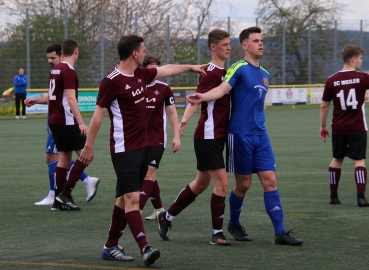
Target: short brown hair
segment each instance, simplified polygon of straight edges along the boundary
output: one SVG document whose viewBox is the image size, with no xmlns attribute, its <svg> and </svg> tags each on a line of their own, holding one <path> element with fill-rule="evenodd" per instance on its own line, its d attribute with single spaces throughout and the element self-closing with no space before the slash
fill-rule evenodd
<svg viewBox="0 0 369 270">
<path fill-rule="evenodd" d="M 261 28 L 257 27 L 250 27 L 245 29 L 240 33 L 239 38 L 239 40 L 242 45 L 242 42 L 246 39 L 248 39 L 250 34 L 255 33 L 259 33 L 260 35 L 261 31 Z"/>
<path fill-rule="evenodd" d="M 78 49 L 78 44 L 75 40 L 70 38 L 65 38 L 62 44 L 62 51 L 64 56 L 69 56 L 73 55 L 74 52 L 77 47 Z"/>
<path fill-rule="evenodd" d="M 217 45 L 219 41 L 224 39 L 230 37 L 230 34 L 224 30 L 216 29 L 212 31 L 208 34 L 208 46 L 210 50 L 210 45 L 213 44 Z"/>
<path fill-rule="evenodd" d="M 151 64 L 155 64 L 160 65 L 160 61 L 159 58 L 156 57 L 152 55 L 146 55 L 143 62 L 143 66 L 146 67 Z"/>
<path fill-rule="evenodd" d="M 133 51 L 139 51 L 140 49 L 141 44 L 144 40 L 143 38 L 135 35 L 128 35 L 124 36 L 120 39 L 117 47 L 120 60 L 125 60 L 129 58 Z"/>
<path fill-rule="evenodd" d="M 358 46 L 354 45 L 346 45 L 342 50 L 342 58 L 344 62 L 344 63 L 349 62 L 349 60 L 353 57 L 357 57 L 364 54 L 364 50 Z"/>
</svg>

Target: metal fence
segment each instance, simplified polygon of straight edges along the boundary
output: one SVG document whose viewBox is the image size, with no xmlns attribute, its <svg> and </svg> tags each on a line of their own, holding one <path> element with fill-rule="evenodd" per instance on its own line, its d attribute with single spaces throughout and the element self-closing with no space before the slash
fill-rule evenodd
<svg viewBox="0 0 369 270">
<path fill-rule="evenodd" d="M 12 35 L 3 34 L 0 38 L 0 90 L 5 89 L 13 85 L 13 79 L 20 67 L 24 67 L 29 80 L 28 88 L 46 88 L 48 84 L 49 67 L 46 60 L 46 47 L 53 43 L 61 43 L 65 37 L 75 38 L 80 43 L 80 56 L 75 68 L 79 75 L 81 88 L 98 87 L 101 79 L 119 63 L 116 47 L 120 34 L 136 34 L 144 37 L 148 53 L 155 54 L 161 58 L 162 64 L 169 63 L 206 63 L 210 61 L 210 52 L 207 46 L 207 34 L 201 26 L 200 17 L 197 22 L 193 22 L 185 29 L 178 29 L 175 22 L 181 19 L 167 16 L 155 30 L 155 35 L 141 26 L 140 20 L 137 14 L 133 17 L 131 31 L 117 32 L 115 36 L 107 32 L 111 25 L 105 25 L 104 12 L 100 14 L 100 24 L 95 30 L 95 36 L 87 38 L 83 36 L 83 31 L 78 32 L 68 18 L 68 11 L 64 12 L 62 21 L 58 24 L 52 17 L 41 24 L 37 24 L 37 14 L 29 14 L 28 9 L 25 14 L 13 24 Z M 325 32 L 328 38 L 324 53 L 327 57 L 323 60 L 311 49 L 321 41 L 314 36 L 315 29 L 309 27 L 304 36 L 305 41 L 295 47 L 306 61 L 300 62 L 300 71 L 295 66 L 294 55 L 289 53 L 289 34 L 284 21 L 280 35 L 264 41 L 264 56 L 261 61 L 261 65 L 270 71 L 272 77 L 271 84 L 309 84 L 324 83 L 327 77 L 341 68 L 340 50 L 346 44 L 357 44 L 369 52 L 369 21 L 358 20 L 356 21 L 332 21 L 332 27 Z M 238 35 L 244 28 L 255 25 L 263 27 L 263 23 L 255 19 L 225 17 L 219 18 L 208 29 L 220 28 L 231 32 L 231 55 L 227 62 L 227 66 L 240 59 L 244 56 L 238 40 Z M 197 75 L 191 72 L 165 79 L 172 86 L 192 86 L 197 85 Z M 369 70 L 369 57 L 364 55 L 363 70 Z"/>
</svg>

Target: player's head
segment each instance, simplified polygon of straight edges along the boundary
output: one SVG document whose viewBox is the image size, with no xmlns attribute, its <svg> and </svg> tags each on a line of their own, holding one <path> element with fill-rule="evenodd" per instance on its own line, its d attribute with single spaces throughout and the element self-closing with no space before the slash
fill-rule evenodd
<svg viewBox="0 0 369 270">
<path fill-rule="evenodd" d="M 117 47 L 119 55 L 121 61 L 127 60 L 131 55 L 136 62 L 138 66 L 142 65 L 144 57 L 145 57 L 145 47 L 143 42 L 144 40 L 143 38 L 135 35 L 126 35 L 121 38 L 119 42 Z"/>
<path fill-rule="evenodd" d="M 64 40 L 62 44 L 62 54 L 64 57 L 68 57 L 74 55 L 77 57 L 78 57 L 78 44 L 74 39 L 68 38 Z"/>
<path fill-rule="evenodd" d="M 245 29 L 240 33 L 239 38 L 242 47 L 246 54 L 247 54 L 255 58 L 260 58 L 263 54 L 263 40 L 261 34 L 261 29 L 258 27 L 250 27 Z"/>
<path fill-rule="evenodd" d="M 230 46 L 230 34 L 227 32 L 223 30 L 217 29 L 215 29 L 208 34 L 208 46 L 212 53 L 216 54 L 219 58 L 224 59 L 228 58 L 230 51 L 231 47 Z"/>
<path fill-rule="evenodd" d="M 159 58 L 156 57 L 152 55 L 146 55 L 143 62 L 143 66 L 146 67 L 150 68 L 154 67 L 158 67 L 160 65 L 160 61 Z"/>
<path fill-rule="evenodd" d="M 23 75 L 24 73 L 24 69 L 22 67 L 18 69 L 20 70 L 18 71 L 19 75 Z"/>
<path fill-rule="evenodd" d="M 48 46 L 46 50 L 47 54 L 48 62 L 49 63 L 51 67 L 53 67 L 61 62 L 61 56 L 62 46 L 59 44 L 55 44 Z"/>
<path fill-rule="evenodd" d="M 353 67 L 357 70 L 361 69 L 362 63 L 363 62 L 362 57 L 364 53 L 364 50 L 358 46 L 354 45 L 346 45 L 342 50 L 342 58 L 345 64 L 347 64 Z"/>
</svg>

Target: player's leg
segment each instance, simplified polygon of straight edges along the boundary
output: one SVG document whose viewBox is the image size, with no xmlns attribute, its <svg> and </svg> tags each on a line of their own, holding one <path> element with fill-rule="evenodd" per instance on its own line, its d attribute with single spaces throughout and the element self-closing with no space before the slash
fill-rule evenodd
<svg viewBox="0 0 369 270">
<path fill-rule="evenodd" d="M 15 93 L 15 103 L 16 113 L 16 117 L 14 118 L 19 119 L 20 117 L 20 98 L 19 94 Z"/>
<path fill-rule="evenodd" d="M 226 145 L 226 166 L 227 172 L 234 173 L 236 181 L 236 185 L 232 190 L 229 197 L 230 220 L 228 224 L 228 232 L 238 241 L 252 241 L 251 237 L 247 235 L 245 228 L 240 224 L 240 216 L 243 204 L 245 194 L 251 185 L 252 178 L 251 174 L 252 170 L 253 148 L 246 142 L 252 138 L 246 137 L 244 139 L 242 135 L 232 134 L 228 134 Z"/>
<path fill-rule="evenodd" d="M 36 206 L 50 206 L 53 204 L 55 196 L 55 181 L 54 176 L 56 168 L 58 161 L 58 154 L 54 140 L 52 135 L 49 131 L 48 133 L 46 146 L 45 153 L 46 153 L 45 160 L 48 167 L 49 189 L 49 194 L 42 200 L 33 204 Z"/>
<path fill-rule="evenodd" d="M 20 98 L 22 106 L 22 119 L 26 119 L 26 107 L 25 102 L 24 102 L 26 98 L 26 94 L 24 93 L 25 94 L 21 94 Z"/>
<path fill-rule="evenodd" d="M 157 179 L 155 179 L 153 183 L 153 188 L 150 196 L 150 200 L 154 208 L 154 209 L 153 213 L 145 218 L 147 220 L 156 220 L 157 212 L 162 211 L 164 211 L 160 193 L 160 188 Z"/>
<path fill-rule="evenodd" d="M 89 202 L 95 197 L 99 183 L 100 183 L 100 179 L 96 177 L 89 176 L 85 171 L 83 171 L 80 176 L 79 178 L 83 183 L 85 187 L 87 193 L 86 202 Z M 70 170 L 73 166 L 75 162 L 74 160 L 71 160 L 71 162 L 68 170 Z"/>
<path fill-rule="evenodd" d="M 355 180 L 357 188 L 357 203 L 359 207 L 368 207 L 369 204 L 365 197 L 365 194 L 367 182 L 367 172 L 365 163 L 366 163 L 367 136 L 367 132 L 360 132 L 362 133 L 351 134 L 347 135 L 348 139 L 348 143 L 347 156 L 348 157 L 354 160 L 355 172 Z"/>
<path fill-rule="evenodd" d="M 226 246 L 231 245 L 231 242 L 227 240 L 223 233 L 223 227 L 225 208 L 225 203 L 226 195 L 228 187 L 228 180 L 225 168 L 221 168 L 223 169 L 210 170 L 209 173 L 214 183 L 214 188 L 212 193 L 210 206 L 211 210 L 212 222 L 213 231 L 212 236 L 210 243 L 218 245 L 224 245 Z"/>
<path fill-rule="evenodd" d="M 328 176 L 330 185 L 330 204 L 339 204 L 341 203 L 338 197 L 338 188 L 341 175 L 341 169 L 344 159 L 345 158 L 332 158 L 332 160 L 329 166 L 328 172 Z"/>
</svg>

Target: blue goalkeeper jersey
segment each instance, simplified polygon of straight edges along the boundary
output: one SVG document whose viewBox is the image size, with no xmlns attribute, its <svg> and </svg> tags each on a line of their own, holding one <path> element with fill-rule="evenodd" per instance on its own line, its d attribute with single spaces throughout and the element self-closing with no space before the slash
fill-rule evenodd
<svg viewBox="0 0 369 270">
<path fill-rule="evenodd" d="M 256 135 L 266 133 L 264 107 L 264 103 L 270 80 L 270 75 L 263 67 L 255 67 L 244 59 L 242 59 L 231 66 L 228 70 L 224 80 L 232 86 L 231 95 L 231 105 L 232 103 L 230 122 L 229 121 L 227 132 L 232 133 Z"/>
</svg>

